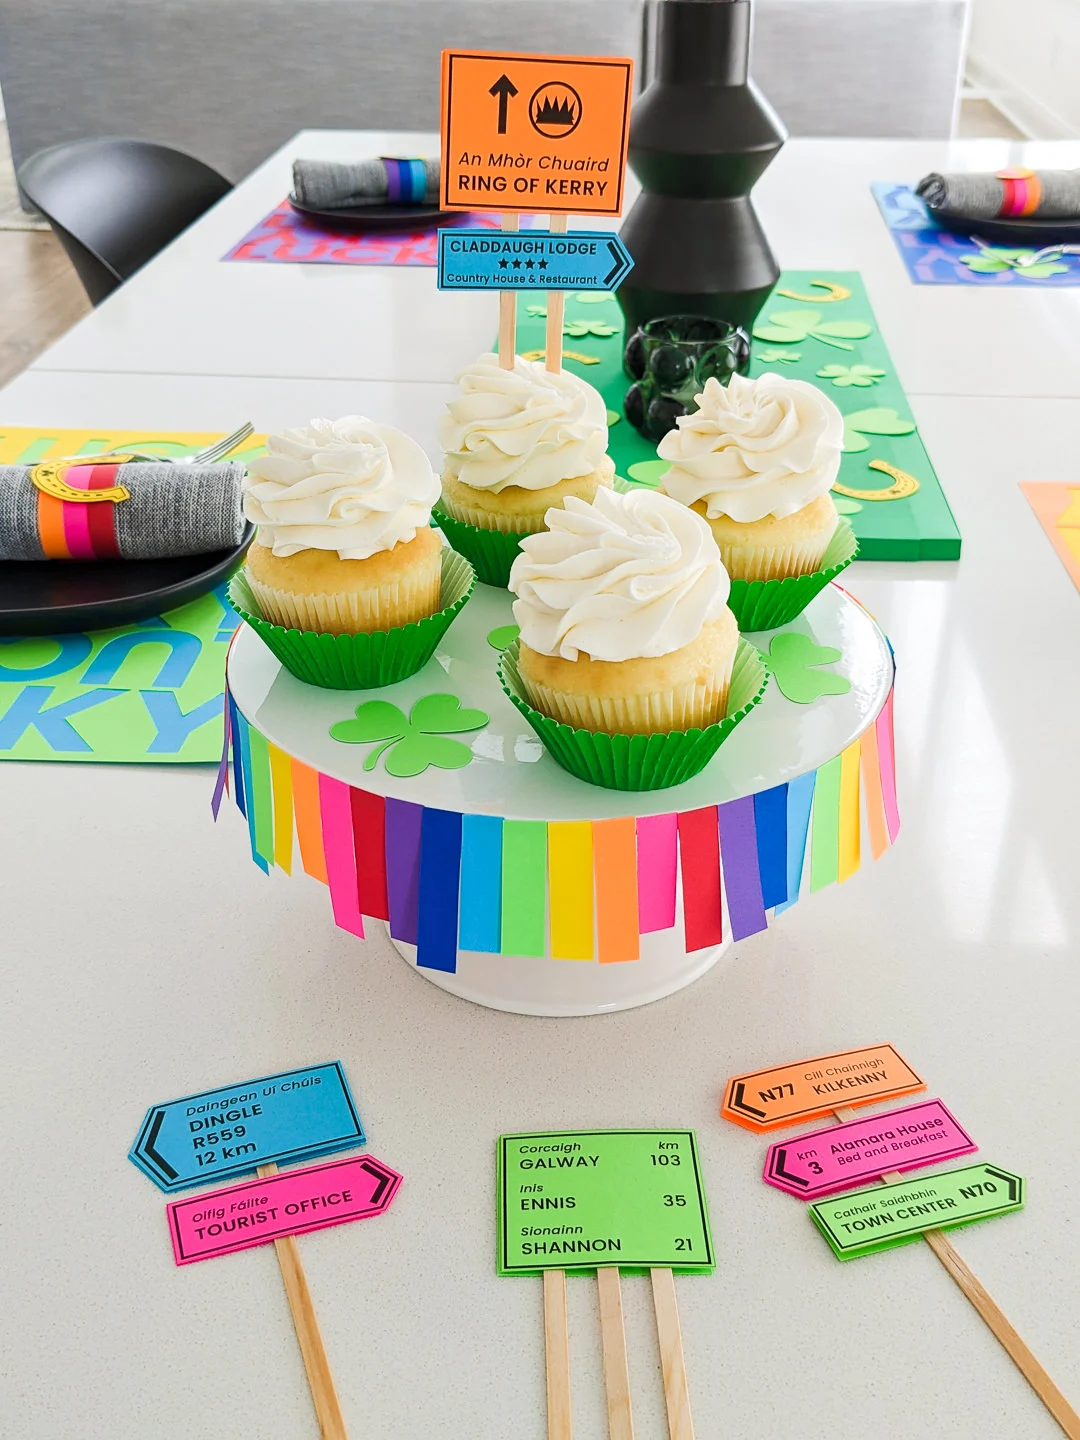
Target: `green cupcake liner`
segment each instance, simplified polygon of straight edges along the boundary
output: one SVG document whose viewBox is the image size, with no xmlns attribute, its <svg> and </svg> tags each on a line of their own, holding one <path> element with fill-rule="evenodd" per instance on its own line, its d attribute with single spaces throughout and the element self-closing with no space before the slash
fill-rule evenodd
<svg viewBox="0 0 1080 1440">
<path fill-rule="evenodd" d="M 806 575 L 763 581 L 732 580 L 728 603 L 742 632 L 768 630 L 787 624 L 802 612 L 822 589 L 857 557 L 859 546 L 850 524 L 841 516 L 823 557 L 821 568 Z"/>
<path fill-rule="evenodd" d="M 445 547 L 442 556 L 441 592 L 444 608 L 430 617 L 391 630 L 339 635 L 287 628 L 262 619 L 243 569 L 234 574 L 228 589 L 229 600 L 247 624 L 251 626 L 287 670 L 302 681 L 323 688 L 350 690 L 379 688 L 404 679 L 420 670 L 429 661 L 440 639 L 469 598 L 475 586 L 476 574 L 468 559 Z"/>
<path fill-rule="evenodd" d="M 526 535 L 482 529 L 456 519 L 437 506 L 433 510 L 433 517 L 452 547 L 471 562 L 479 579 L 486 584 L 507 589 L 510 569 L 519 552 L 519 543 Z"/>
<path fill-rule="evenodd" d="M 612 735 L 571 727 L 537 711 L 529 704 L 516 666 L 520 642 L 516 641 L 502 654 L 498 667 L 500 681 L 507 696 L 533 727 L 550 753 L 562 767 L 580 779 L 597 786 L 624 791 L 653 791 L 678 785 L 700 773 L 737 726 L 763 698 L 769 679 L 769 667 L 752 642 L 740 640 L 735 657 L 726 718 L 706 728 L 651 735 Z"/>
</svg>

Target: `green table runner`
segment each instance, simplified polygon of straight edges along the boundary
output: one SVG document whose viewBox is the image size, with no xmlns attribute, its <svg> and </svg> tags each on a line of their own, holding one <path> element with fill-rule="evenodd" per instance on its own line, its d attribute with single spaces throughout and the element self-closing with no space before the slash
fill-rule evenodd
<svg viewBox="0 0 1080 1440">
<path fill-rule="evenodd" d="M 947 560 L 959 558 L 962 539 L 913 419 L 857 272 L 784 271 L 754 328 L 751 376 L 770 370 L 805 380 L 822 388 L 845 414 L 845 447 L 838 483 L 860 495 L 834 494 L 839 509 L 848 516 L 860 543 L 860 560 Z M 612 423 L 609 448 L 619 473 L 638 483 L 656 485 L 664 468 L 651 443 L 639 436 L 622 415 L 622 399 L 630 382 L 622 371 L 623 316 L 612 295 L 568 294 L 564 330 L 564 361 L 567 368 L 589 380 L 606 398 Z M 545 342 L 546 298 L 541 292 L 523 292 L 519 298 L 517 351 L 540 359 Z"/>
</svg>

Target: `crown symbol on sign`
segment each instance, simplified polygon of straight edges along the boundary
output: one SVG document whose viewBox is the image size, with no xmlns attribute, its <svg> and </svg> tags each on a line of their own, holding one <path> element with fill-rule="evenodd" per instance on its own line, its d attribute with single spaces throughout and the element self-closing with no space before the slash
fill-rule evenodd
<svg viewBox="0 0 1080 1440">
<path fill-rule="evenodd" d="M 544 99 L 543 103 L 536 108 L 534 119 L 537 125 L 571 125 L 575 123 L 576 117 L 576 110 L 574 104 L 569 98 L 564 96 L 555 104 L 550 96 Z"/>
</svg>

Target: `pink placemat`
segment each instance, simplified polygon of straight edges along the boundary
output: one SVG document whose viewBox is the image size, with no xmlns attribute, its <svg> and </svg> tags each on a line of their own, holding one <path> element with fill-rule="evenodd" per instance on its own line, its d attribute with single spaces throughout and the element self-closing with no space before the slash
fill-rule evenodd
<svg viewBox="0 0 1080 1440">
<path fill-rule="evenodd" d="M 224 258 L 230 260 L 294 263 L 315 263 L 386 266 L 403 265 L 436 266 L 438 228 L 420 228 L 403 231 L 377 230 L 361 232 L 324 225 L 294 210 L 288 200 L 284 200 L 240 241 Z M 501 222 L 498 214 L 462 214 L 454 217 L 453 224 L 497 228 Z"/>
</svg>

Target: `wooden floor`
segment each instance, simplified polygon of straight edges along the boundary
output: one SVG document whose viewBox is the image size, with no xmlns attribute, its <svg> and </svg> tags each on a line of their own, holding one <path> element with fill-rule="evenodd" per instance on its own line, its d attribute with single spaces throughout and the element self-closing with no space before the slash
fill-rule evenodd
<svg viewBox="0 0 1080 1440">
<path fill-rule="evenodd" d="M 0 231 L 0 341 L 0 386 L 7 383 L 91 309 L 88 299 L 63 249 L 51 233 L 31 231 Z"/>
<path fill-rule="evenodd" d="M 997 109 L 992 102 L 984 98 L 972 95 L 962 98 L 958 126 L 958 138 L 1000 138 L 1021 140 L 1025 138 L 1022 132 Z"/>
</svg>

